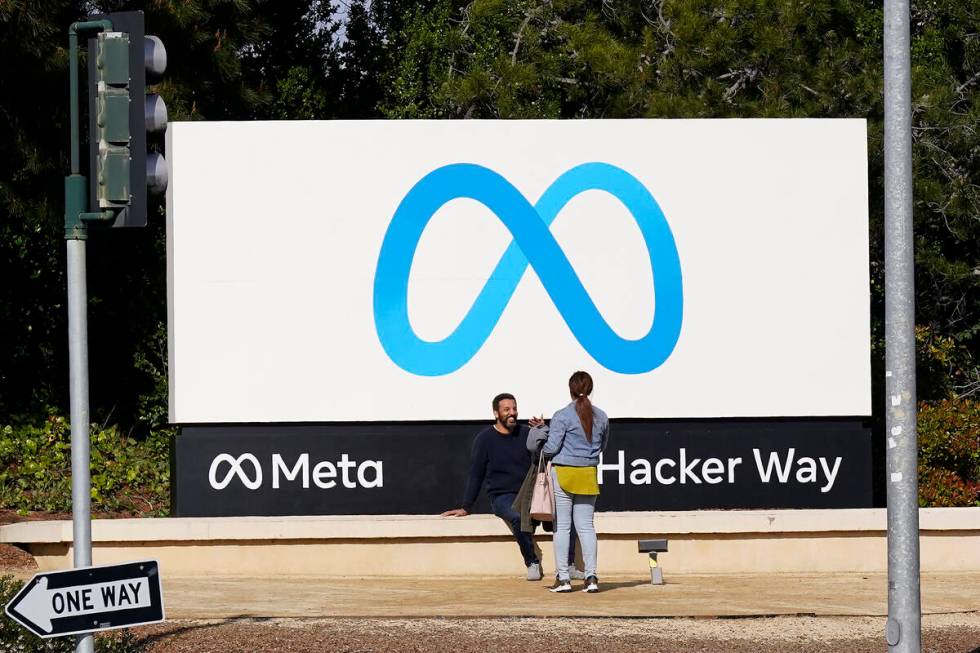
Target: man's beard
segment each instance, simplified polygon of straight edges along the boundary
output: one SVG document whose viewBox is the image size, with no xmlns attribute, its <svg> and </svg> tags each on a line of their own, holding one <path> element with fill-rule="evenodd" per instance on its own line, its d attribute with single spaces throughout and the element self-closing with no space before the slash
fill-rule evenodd
<svg viewBox="0 0 980 653">
<path fill-rule="evenodd" d="M 497 422 L 501 428 L 508 431 L 512 431 L 516 428 L 517 424 L 517 418 L 512 416 L 502 419 L 498 419 Z"/>
</svg>

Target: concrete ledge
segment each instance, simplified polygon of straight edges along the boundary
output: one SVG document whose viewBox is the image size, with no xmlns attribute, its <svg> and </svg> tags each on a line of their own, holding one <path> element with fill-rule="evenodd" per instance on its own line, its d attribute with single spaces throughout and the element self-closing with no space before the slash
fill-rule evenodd
<svg viewBox="0 0 980 653">
<path fill-rule="evenodd" d="M 521 570 L 520 559 L 507 527 L 494 516 L 476 515 L 463 518 L 443 518 L 436 516 L 354 516 L 187 518 L 98 520 L 92 521 L 93 559 L 96 565 L 153 556 L 172 574 L 212 572 L 230 574 L 281 573 L 313 573 L 343 575 L 434 575 L 511 574 Z M 600 569 L 607 573 L 644 572 L 647 558 L 637 553 L 636 540 L 660 536 L 670 539 L 670 552 L 660 556 L 667 573 L 881 571 L 886 569 L 886 511 L 882 509 L 842 510 L 695 511 L 597 513 L 596 526 L 600 536 Z M 919 510 L 923 571 L 980 571 L 980 508 L 933 508 Z M 0 542 L 16 544 L 33 554 L 42 570 L 71 567 L 71 521 L 19 522 L 0 527 Z M 537 535 L 546 567 L 550 568 L 550 534 Z"/>
<path fill-rule="evenodd" d="M 242 540 L 376 539 L 470 537 L 492 537 L 510 534 L 503 522 L 491 515 L 474 515 L 463 518 L 448 518 L 424 515 L 370 515 L 364 516 L 235 517 L 93 520 L 92 525 L 92 542 Z M 596 529 L 601 534 L 724 534 L 821 533 L 885 533 L 887 519 L 885 509 L 838 509 L 830 510 L 607 512 L 596 513 Z M 0 526 L 0 543 L 72 543 L 72 521 L 62 520 L 23 522 Z M 920 531 L 980 531 L 980 508 L 920 508 Z"/>
</svg>

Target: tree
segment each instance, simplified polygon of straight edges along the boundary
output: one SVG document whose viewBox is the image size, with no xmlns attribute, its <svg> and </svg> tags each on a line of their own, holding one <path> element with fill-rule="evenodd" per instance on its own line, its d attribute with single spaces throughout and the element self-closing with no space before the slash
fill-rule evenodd
<svg viewBox="0 0 980 653">
<path fill-rule="evenodd" d="M 68 170 L 68 25 L 90 13 L 135 8 L 131 3 L 96 3 L 50 0 L 42 2 L 13 1 L 0 4 L 0 114 L 9 127 L 0 131 L 0 216 L 0 311 L 0 414 L 4 419 L 37 419 L 49 410 L 66 411 L 68 382 L 63 231 L 63 178 Z M 152 337 L 166 318 L 166 291 L 162 214 L 145 230 L 100 232 L 89 240 L 89 312 L 92 416 L 98 420 L 118 420 L 131 425 L 139 394 L 153 389 L 153 381 L 134 367 L 134 356 L 152 345 Z M 158 86 L 173 119 L 227 118 L 244 117 L 269 98 L 242 78 L 241 52 L 268 31 L 254 7 L 246 3 L 189 1 L 178 3 L 145 3 L 147 30 L 160 36 L 171 53 L 165 81 Z"/>
<path fill-rule="evenodd" d="M 52 106 L 56 99 L 63 106 L 67 87 L 66 26 L 77 16 L 71 6 L 63 2 L 0 3 L 0 59 L 5 65 L 0 74 L 0 114 L 4 128 L 0 130 L 0 217 L 0 295 L 0 412 L 27 412 L 31 407 L 54 402 L 59 394 L 52 385 L 37 380 L 57 377 L 67 353 L 64 325 L 64 283 L 59 224 L 62 207 L 62 171 L 67 169 L 68 158 L 64 134 L 68 133 L 67 111 L 38 111 L 39 107 Z"/>
</svg>

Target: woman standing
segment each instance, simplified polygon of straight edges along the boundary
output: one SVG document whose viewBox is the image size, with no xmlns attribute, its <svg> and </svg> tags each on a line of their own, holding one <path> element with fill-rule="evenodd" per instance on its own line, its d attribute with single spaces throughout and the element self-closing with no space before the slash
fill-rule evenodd
<svg viewBox="0 0 980 653">
<path fill-rule="evenodd" d="M 556 512 L 555 533 L 553 539 L 558 578 L 551 592 L 572 592 L 567 557 L 571 526 L 573 522 L 581 546 L 585 569 L 585 592 L 598 592 L 597 564 L 597 539 L 593 519 L 596 499 L 599 493 L 597 470 L 600 454 L 608 444 L 609 422 L 606 413 L 591 403 L 589 396 L 593 389 L 593 379 L 585 371 L 577 371 L 569 378 L 569 389 L 572 401 L 553 415 L 548 430 L 548 437 L 541 452 L 551 460 Z"/>
</svg>

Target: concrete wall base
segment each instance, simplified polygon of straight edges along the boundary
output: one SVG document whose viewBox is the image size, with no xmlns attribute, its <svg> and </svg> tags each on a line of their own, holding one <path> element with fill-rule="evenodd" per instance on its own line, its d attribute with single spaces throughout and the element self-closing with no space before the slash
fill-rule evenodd
<svg viewBox="0 0 980 653">
<path fill-rule="evenodd" d="M 96 520 L 93 524 L 93 562 L 97 565 L 149 558 L 159 559 L 163 572 L 170 576 L 209 574 L 253 576 L 303 574 L 334 576 L 433 576 L 516 575 L 524 572 L 519 553 L 503 522 L 489 515 L 453 519 L 423 516 L 391 516 Z M 886 572 L 887 548 L 884 510 L 858 510 L 717 511 L 597 514 L 596 527 L 600 535 L 599 572 L 605 575 L 647 573 L 648 557 L 637 552 L 637 540 L 668 537 L 670 550 L 658 557 L 665 573 L 697 573 Z M 980 571 L 980 508 L 921 509 L 920 514 L 921 567 L 923 571 Z M 0 527 L 0 541 L 19 545 L 34 555 L 42 571 L 71 568 L 71 521 L 55 522 L 27 522 Z M 546 571 L 555 569 L 550 535 L 538 533 L 537 539 Z"/>
</svg>

